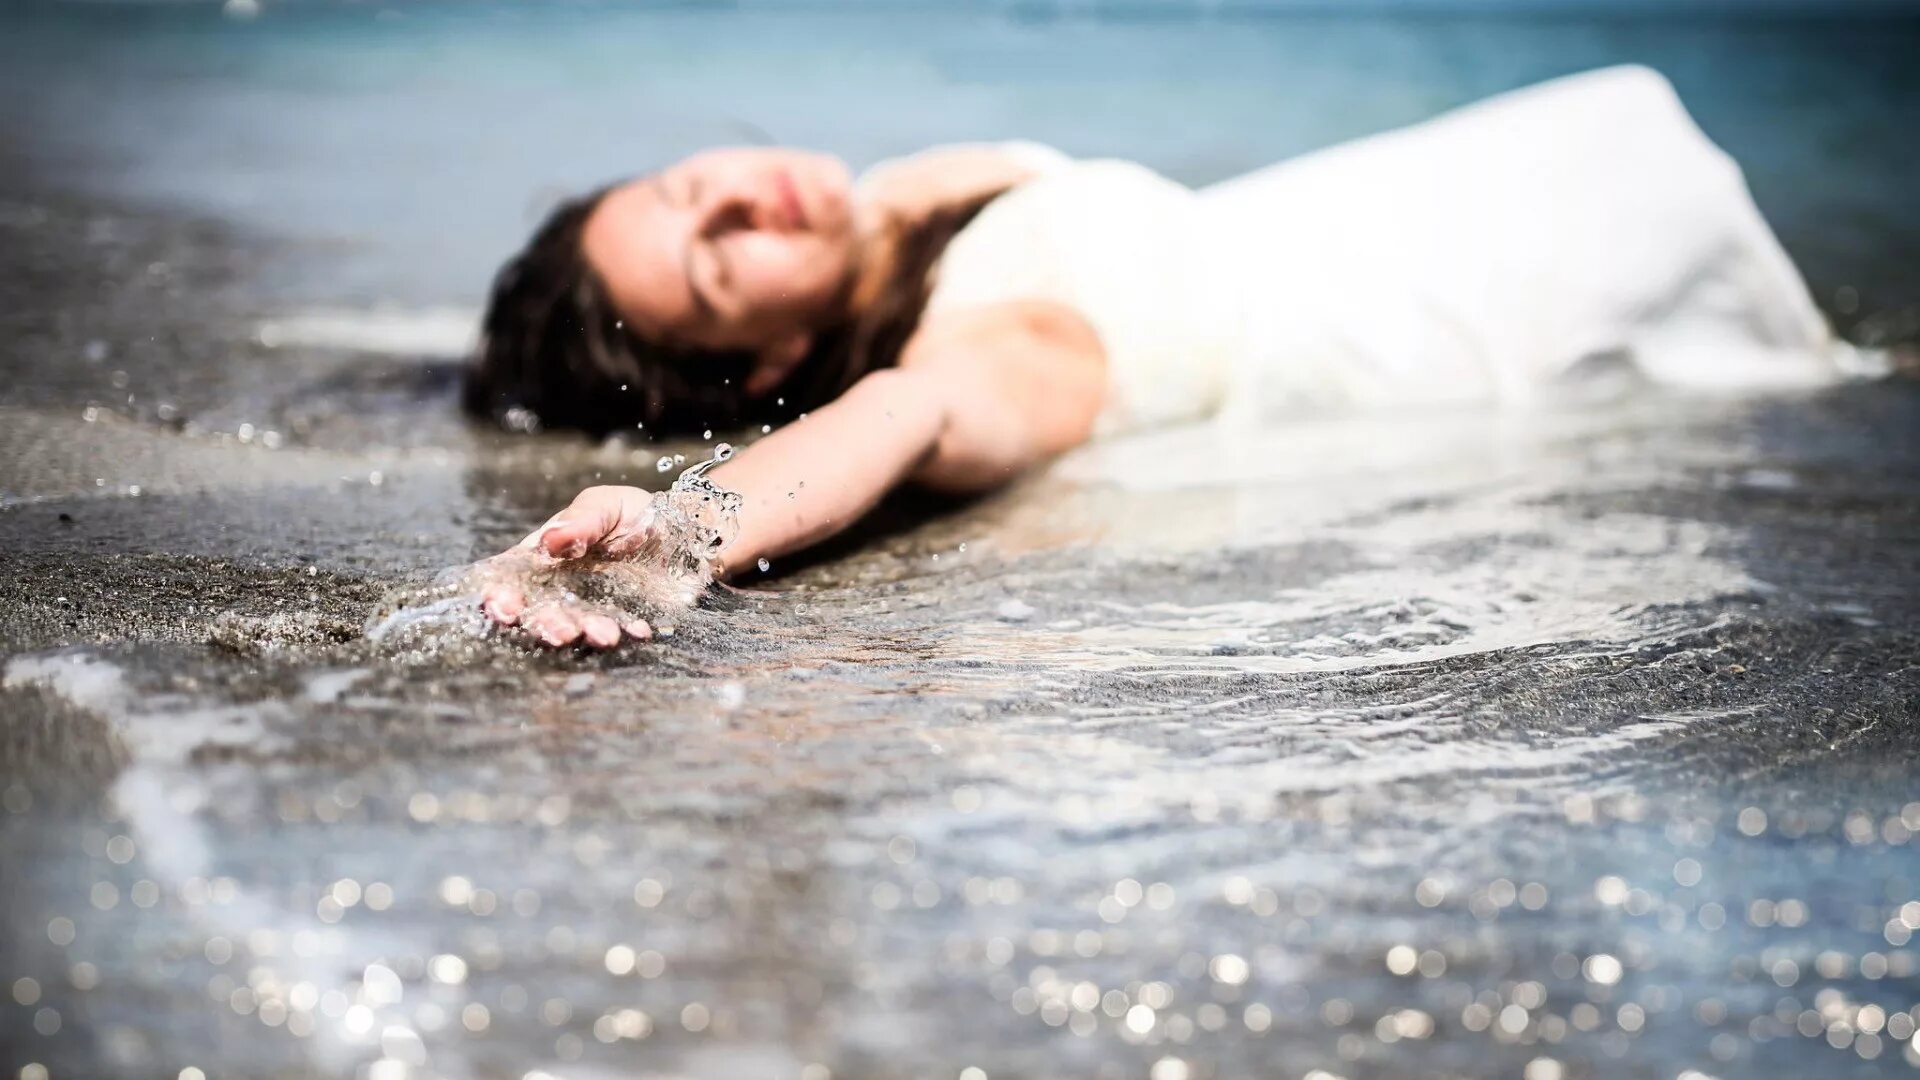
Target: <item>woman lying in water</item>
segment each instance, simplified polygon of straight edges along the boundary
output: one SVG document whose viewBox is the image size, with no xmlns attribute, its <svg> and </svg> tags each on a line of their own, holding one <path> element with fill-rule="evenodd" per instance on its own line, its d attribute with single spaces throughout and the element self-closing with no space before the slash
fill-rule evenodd
<svg viewBox="0 0 1920 1080">
<path fill-rule="evenodd" d="M 1252 421 L 1344 408 L 1527 400 L 1586 357 L 1624 357 L 1652 381 L 1698 388 L 1815 386 L 1862 370 L 1870 360 L 1835 339 L 1751 199 L 1737 166 L 1697 129 L 1664 79 L 1645 68 L 1613 68 L 1514 92 L 1425 123 L 1191 190 L 1130 162 L 1074 160 L 1030 144 L 942 148 L 877 167 L 855 181 L 833 157 L 784 149 L 717 149 L 560 207 L 497 279 L 468 405 L 509 425 L 658 433 L 774 428 L 710 473 L 712 482 L 739 495 L 738 534 L 701 569 L 723 578 L 834 535 L 902 483 L 962 494 L 986 491 L 1089 439 L 1201 418 Z M 650 633 L 644 620 L 544 584 L 559 570 L 663 557 L 653 495 L 634 487 L 592 487 L 489 568 L 482 606 L 490 618 L 550 644 L 607 647 Z"/>
</svg>

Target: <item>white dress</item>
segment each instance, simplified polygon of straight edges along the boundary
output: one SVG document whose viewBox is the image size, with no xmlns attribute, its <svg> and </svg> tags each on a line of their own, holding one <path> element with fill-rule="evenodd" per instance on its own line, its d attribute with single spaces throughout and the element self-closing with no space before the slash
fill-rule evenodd
<svg viewBox="0 0 1920 1080">
<path fill-rule="evenodd" d="M 1588 357 L 1624 358 L 1653 381 L 1695 389 L 1768 389 L 1812 386 L 1871 371 L 1875 361 L 1834 338 L 1798 274 L 1756 209 L 1737 165 L 1699 131 L 1664 78 L 1645 68 L 1620 67 L 1569 77 L 1494 98 L 1425 123 L 1308 155 L 1195 191 L 1126 161 L 1074 161 L 1024 148 L 1043 173 L 990 203 L 951 243 L 938 266 L 927 314 L 1007 300 L 1051 298 L 1074 308 L 1097 330 L 1107 354 L 1111 390 L 1099 430 L 1114 433 L 1209 417 L 1250 422 L 1339 408 L 1531 400 Z"/>
</svg>

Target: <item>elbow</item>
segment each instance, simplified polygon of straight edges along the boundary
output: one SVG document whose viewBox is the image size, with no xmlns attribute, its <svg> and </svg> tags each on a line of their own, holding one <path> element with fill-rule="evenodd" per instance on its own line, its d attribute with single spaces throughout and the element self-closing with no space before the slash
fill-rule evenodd
<svg viewBox="0 0 1920 1080">
<path fill-rule="evenodd" d="M 906 475 L 911 476 L 926 468 L 939 454 L 953 427 L 949 395 L 943 392 L 938 380 L 925 372 L 908 369 L 890 368 L 869 373 L 847 391 L 842 400 L 859 403 L 854 406 L 877 424 L 884 424 L 889 429 L 882 438 L 894 445 L 905 444 Z"/>
</svg>

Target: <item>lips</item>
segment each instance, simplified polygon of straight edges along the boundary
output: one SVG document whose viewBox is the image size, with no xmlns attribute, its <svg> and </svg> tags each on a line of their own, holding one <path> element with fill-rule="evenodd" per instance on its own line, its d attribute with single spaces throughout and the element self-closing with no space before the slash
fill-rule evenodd
<svg viewBox="0 0 1920 1080">
<path fill-rule="evenodd" d="M 783 170 L 775 174 L 775 188 L 785 217 L 790 228 L 798 229 L 806 227 L 808 222 L 799 193 L 790 175 Z"/>
</svg>

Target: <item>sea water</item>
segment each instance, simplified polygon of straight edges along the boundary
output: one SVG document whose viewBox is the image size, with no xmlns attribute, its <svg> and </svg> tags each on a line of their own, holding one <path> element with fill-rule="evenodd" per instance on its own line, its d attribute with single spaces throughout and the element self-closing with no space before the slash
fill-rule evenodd
<svg viewBox="0 0 1920 1080">
<path fill-rule="evenodd" d="M 33 159 L 63 167 L 62 182 L 170 201 L 240 220 L 327 256 L 269 268 L 268 283 L 300 321 L 274 320 L 283 333 L 336 331 L 350 342 L 389 332 L 392 308 L 417 311 L 438 327 L 444 305 L 474 306 L 496 266 L 564 194 L 655 168 L 706 145 L 775 142 L 835 151 L 857 167 L 944 141 L 1030 137 L 1079 155 L 1130 157 L 1187 183 L 1209 183 L 1326 145 L 1411 122 L 1503 90 L 1610 63 L 1648 63 L 1671 78 L 1705 130 L 1746 165 L 1761 205 L 1831 305 L 1850 318 L 1911 300 L 1918 270 L 1890 254 L 1920 242 L 1907 191 L 1916 162 L 1902 131 L 1920 108 L 1920 83 L 1908 61 L 1918 28 L 1910 9 L 1895 3 L 1620 4 L 1535 0 L 1459 4 L 1417 0 L 1334 7 L 1273 0 L 1238 3 L 814 3 L 672 4 L 351 3 L 290 0 L 247 20 L 224 19 L 211 3 L 37 3 L 9 9 L 0 43 L 1 123 L 34 131 Z M 341 328 L 341 311 L 372 311 L 361 328 Z M 456 324 L 440 340 L 466 344 Z"/>
</svg>

